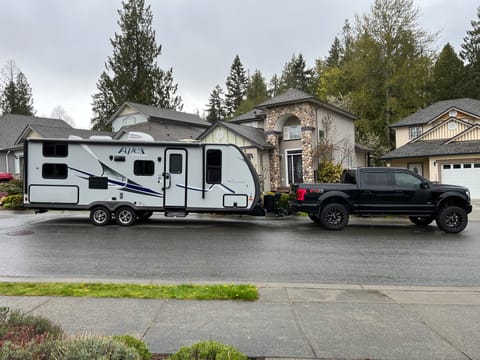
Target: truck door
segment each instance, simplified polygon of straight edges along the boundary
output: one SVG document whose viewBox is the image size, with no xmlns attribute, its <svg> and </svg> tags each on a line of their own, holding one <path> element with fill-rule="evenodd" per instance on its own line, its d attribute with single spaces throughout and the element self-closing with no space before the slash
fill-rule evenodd
<svg viewBox="0 0 480 360">
<path fill-rule="evenodd" d="M 186 208 L 187 194 L 187 153 L 186 149 L 168 148 L 165 151 L 164 191 L 164 206 L 166 209 L 171 208 L 184 209 Z"/>
<path fill-rule="evenodd" d="M 395 192 L 398 194 L 397 203 L 400 209 L 408 211 L 410 213 L 430 213 L 435 205 L 433 199 L 432 191 L 428 187 L 428 183 L 423 179 L 409 172 L 401 170 L 393 170 L 393 176 Z"/>
</svg>

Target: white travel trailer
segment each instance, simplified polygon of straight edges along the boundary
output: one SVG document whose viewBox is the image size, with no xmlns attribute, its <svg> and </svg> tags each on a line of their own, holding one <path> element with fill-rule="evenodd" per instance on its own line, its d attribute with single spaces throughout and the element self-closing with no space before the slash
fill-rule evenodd
<svg viewBox="0 0 480 360">
<path fill-rule="evenodd" d="M 97 225 L 107 225 L 113 218 L 120 225 L 131 225 L 139 218 L 148 218 L 154 212 L 164 212 L 166 216 L 184 216 L 192 212 L 261 214 L 259 181 L 254 168 L 244 153 L 236 145 L 218 144 L 203 144 L 195 142 L 160 142 L 137 140 L 115 140 L 103 137 L 87 139 L 29 139 L 25 140 L 24 206 L 41 211 L 52 209 L 75 210 L 89 210 L 91 222 Z"/>
</svg>

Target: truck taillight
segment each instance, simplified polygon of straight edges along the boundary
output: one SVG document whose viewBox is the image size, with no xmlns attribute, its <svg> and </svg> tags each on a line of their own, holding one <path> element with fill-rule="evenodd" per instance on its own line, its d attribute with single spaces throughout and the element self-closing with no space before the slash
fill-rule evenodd
<svg viewBox="0 0 480 360">
<path fill-rule="evenodd" d="M 297 189 L 296 194 L 296 199 L 300 201 L 303 201 L 305 197 L 305 195 L 307 192 L 307 190 L 305 189 Z"/>
</svg>

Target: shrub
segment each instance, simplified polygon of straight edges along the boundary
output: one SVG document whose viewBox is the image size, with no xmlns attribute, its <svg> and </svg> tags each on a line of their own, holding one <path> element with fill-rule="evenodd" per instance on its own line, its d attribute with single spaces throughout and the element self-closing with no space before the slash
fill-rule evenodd
<svg viewBox="0 0 480 360">
<path fill-rule="evenodd" d="M 0 185 L 0 192 L 5 192 L 9 195 L 12 195 L 23 194 L 23 184 L 22 180 L 18 180 L 14 179 L 7 182 L 1 182 Z"/>
<path fill-rule="evenodd" d="M 222 344 L 217 342 L 211 341 L 206 341 L 204 342 L 200 342 L 195 344 L 190 347 L 183 347 L 175 354 L 170 357 L 169 356 L 169 360 L 247 360 L 247 356 L 241 353 L 236 349 L 230 346 Z"/>
<path fill-rule="evenodd" d="M 65 360 L 128 360 L 139 360 L 140 356 L 136 351 L 124 344 L 111 338 L 87 337 L 84 337 L 64 342 L 60 346 L 58 359 Z"/>
<path fill-rule="evenodd" d="M 22 194 L 19 194 L 15 195 L 8 195 L 1 199 L 3 207 L 7 209 L 18 209 L 22 208 L 23 204 L 23 196 Z"/>
<path fill-rule="evenodd" d="M 128 335 L 124 335 L 120 336 L 114 336 L 113 339 L 122 343 L 133 349 L 140 355 L 140 359 L 143 360 L 150 360 L 152 356 L 149 350 L 144 342 L 132 336 Z"/>
<path fill-rule="evenodd" d="M 340 182 L 341 176 L 343 171 L 343 167 L 339 164 L 335 164 L 330 161 L 325 161 L 320 163 L 318 169 L 318 173 L 317 178 L 319 182 L 324 183 L 336 183 Z"/>
</svg>

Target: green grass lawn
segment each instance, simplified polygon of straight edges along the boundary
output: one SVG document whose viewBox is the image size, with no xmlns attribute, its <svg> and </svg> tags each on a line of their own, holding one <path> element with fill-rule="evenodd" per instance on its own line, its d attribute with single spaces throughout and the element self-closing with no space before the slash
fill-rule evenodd
<svg viewBox="0 0 480 360">
<path fill-rule="evenodd" d="M 97 283 L 58 283 L 14 282 L 0 282 L 0 296 L 48 296 L 71 297 L 87 297 L 120 298 L 163 299 L 211 300 L 236 300 L 253 301 L 258 299 L 258 291 L 255 286 L 242 284 L 236 285 L 231 284 L 225 285 L 195 285 L 191 284 L 173 285 L 151 285 L 129 284 Z"/>
</svg>

